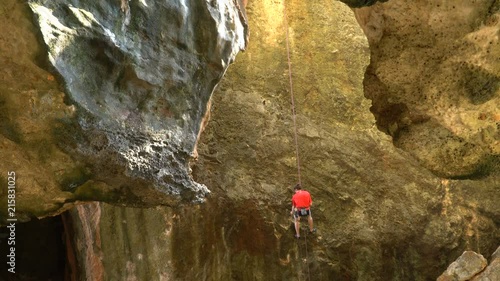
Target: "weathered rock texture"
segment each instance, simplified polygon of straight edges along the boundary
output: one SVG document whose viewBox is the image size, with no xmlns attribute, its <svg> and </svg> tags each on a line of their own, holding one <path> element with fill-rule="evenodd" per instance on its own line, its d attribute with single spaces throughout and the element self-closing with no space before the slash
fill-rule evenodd
<svg viewBox="0 0 500 281">
<path fill-rule="evenodd" d="M 386 3 L 379 3 L 373 6 L 356 10 L 356 15 L 370 42 L 371 58 L 364 82 L 366 97 L 372 100 L 371 110 L 376 117 L 378 128 L 392 136 L 395 145 L 412 154 L 426 167 L 441 177 L 460 178 L 479 178 L 500 171 L 500 46 L 499 42 L 500 26 L 500 2 L 495 0 L 475 1 L 417 1 L 392 0 Z"/>
<path fill-rule="evenodd" d="M 465 250 L 491 254 L 500 240 L 499 174 L 496 168 L 496 107 L 498 92 L 487 92 L 497 84 L 498 70 L 495 59 L 486 54 L 499 51 L 496 44 L 476 53 L 459 43 L 472 32 L 488 27 L 493 40 L 498 24 L 492 16 L 497 10 L 498 1 L 456 2 L 455 8 L 445 5 L 437 6 L 421 1 L 390 1 L 356 13 L 338 1 L 260 1 L 248 2 L 249 25 L 253 34 L 248 49 L 229 70 L 212 98 L 211 119 L 198 142 L 199 161 L 192 166 L 194 179 L 212 189 L 205 204 L 143 209 L 117 207 L 101 203 L 77 206 L 65 220 L 68 236 L 71 275 L 80 280 L 432 280 Z M 12 0 L 5 1 L 0 58 L 7 67 L 1 69 L 2 170 L 17 170 L 19 177 L 19 207 L 26 215 L 55 213 L 65 202 L 94 199 L 138 206 L 172 203 L 163 193 L 177 194 L 181 185 L 190 190 L 179 196 L 191 200 L 207 191 L 190 179 L 189 164 L 211 91 L 244 39 L 244 23 L 215 25 L 211 7 L 221 2 L 163 2 L 141 1 L 119 2 L 61 1 L 29 1 L 42 29 L 40 37 L 28 19 L 28 7 Z M 290 100 L 283 8 L 287 7 L 302 184 L 313 194 L 313 214 L 318 233 L 298 242 L 293 239 L 289 215 L 291 187 L 298 181 Z M 50 62 L 58 76 L 54 77 L 33 62 L 47 54 L 41 40 L 49 45 Z M 472 78 L 447 89 L 446 78 L 461 78 L 469 70 Z M 463 60 L 481 60 L 483 64 L 467 61 L 459 75 L 450 75 L 461 55 Z M 442 117 L 458 110 L 462 123 Z M 218 48 L 229 41 L 239 42 L 232 51 Z M 236 7 L 232 7 L 223 19 L 236 20 Z M 475 96 L 476 84 L 485 86 L 485 95 Z M 421 28 L 431 19 L 439 31 Z M 345 1 L 356 7 L 376 1 Z M 459 94 L 450 108 L 445 106 L 455 92 Z M 485 114 L 474 123 L 468 114 Z M 471 26 L 471 15 L 478 15 L 478 23 Z M 464 151 L 463 160 L 458 161 L 456 151 Z M 480 142 L 473 126 L 485 136 Z M 454 49 L 443 43 L 452 37 Z M 438 107 L 434 112 L 425 97 Z M 239 30 L 232 38 L 221 36 Z M 457 51 L 453 56 L 442 50 Z M 440 20 L 454 23 L 439 25 Z M 426 53 L 412 52 L 425 48 Z"/>
<path fill-rule="evenodd" d="M 389 0 L 340 0 L 353 8 L 357 8 L 366 6 L 370 6 L 378 2 L 385 2 Z"/>
<path fill-rule="evenodd" d="M 471 251 L 464 252 L 457 260 L 452 263 L 442 275 L 440 275 L 437 281 L 464 281 L 468 280 L 477 281 L 485 281 L 500 280 L 500 246 L 491 257 L 490 263 L 488 266 L 486 259 L 481 255 Z"/>
<path fill-rule="evenodd" d="M 101 221 L 93 227 L 102 237 L 112 230 L 121 238 L 98 250 L 103 260 L 104 279 L 171 280 L 309 280 L 375 280 L 435 280 L 463 250 L 473 250 L 479 253 L 490 253 L 498 247 L 500 214 L 498 171 L 492 170 L 480 179 L 446 179 L 439 177 L 413 158 L 412 153 L 394 147 L 392 138 L 378 130 L 362 85 L 370 54 L 369 43 L 358 24 L 353 11 L 338 1 L 284 1 L 249 1 L 247 8 L 252 37 L 248 48 L 228 70 L 212 99 L 211 118 L 198 144 L 199 160 L 193 167 L 194 179 L 209 186 L 212 192 L 206 203 L 195 207 L 183 206 L 175 209 L 135 210 L 101 204 Z M 299 151 L 303 186 L 313 194 L 313 214 L 318 231 L 317 235 L 297 242 L 293 237 L 289 218 L 291 187 L 298 181 L 289 91 L 287 55 L 285 46 L 284 11 L 285 5 L 288 16 L 294 91 L 296 100 Z M 73 212 L 74 221 L 87 219 Z M 400 11 L 400 20 L 408 16 L 408 12 Z M 157 244 L 145 242 L 146 237 L 152 237 Z M 144 252 L 151 252 L 151 259 L 146 261 Z"/>
<path fill-rule="evenodd" d="M 500 280 L 500 246 L 493 254 L 490 259 L 490 262 L 484 271 L 483 271 L 472 279 L 472 281 L 485 281 Z"/>
<path fill-rule="evenodd" d="M 450 265 L 447 269 L 436 281 L 454 280 L 459 281 L 464 281 L 469 280 L 484 269 L 487 264 L 487 260 L 483 256 L 472 251 L 465 251 L 459 258 Z"/>
<path fill-rule="evenodd" d="M 246 44 L 246 21 L 237 1 L 190 1 L 186 2 L 166 1 L 28 1 L 32 14 L 21 1 L 5 0 L 0 8 L 2 24 L 1 28 L 0 57 L 3 66 L 0 75 L 1 137 L 1 171 L 14 171 L 18 174 L 17 213 L 19 219 L 24 220 L 31 216 L 41 216 L 62 211 L 66 203 L 82 200 L 99 200 L 130 205 L 172 204 L 180 200 L 199 201 L 209 192 L 206 187 L 192 180 L 189 163 L 196 154 L 196 141 L 201 130 L 212 91 L 235 56 Z M 48 54 L 50 66 L 42 63 Z M 3 207 L 6 201 L 4 193 L 0 198 Z M 34 16 L 38 26 L 31 24 Z M 5 187 L 5 175 L 1 182 Z M 3 214 L 7 208 L 0 208 Z"/>
<path fill-rule="evenodd" d="M 92 203 L 78 206 L 64 215 L 68 224 L 68 233 L 73 246 L 69 253 L 74 253 L 75 261 L 70 271 L 75 280 L 175 280 L 172 267 L 174 262 L 171 247 L 171 227 L 176 218 L 172 216 L 173 212 L 165 208 L 138 209 L 130 208 L 119 208 L 104 204 Z"/>
</svg>

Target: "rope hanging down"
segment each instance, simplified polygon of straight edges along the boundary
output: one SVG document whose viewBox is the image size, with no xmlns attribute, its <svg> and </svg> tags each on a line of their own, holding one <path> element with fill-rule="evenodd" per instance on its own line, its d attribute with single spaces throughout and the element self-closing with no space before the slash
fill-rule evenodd
<svg viewBox="0 0 500 281">
<path fill-rule="evenodd" d="M 301 280 L 301 276 L 303 273 L 303 267 L 302 263 L 305 262 L 307 266 L 307 280 L 311 280 L 310 268 L 308 259 L 309 257 L 307 243 L 308 245 L 307 232 L 308 231 L 306 228 L 305 233 L 306 231 L 305 237 L 304 244 L 303 242 L 305 249 L 305 256 L 300 252 L 302 252 L 301 248 L 301 244 L 298 239 L 297 241 L 297 245 L 298 255 L 300 267 L 300 272 L 298 273 L 298 277 L 299 281 Z"/>
<path fill-rule="evenodd" d="M 293 118 L 294 136 L 295 148 L 296 154 L 296 158 L 298 174 L 298 183 L 301 184 L 301 177 L 300 162 L 299 155 L 297 130 L 296 121 L 296 117 L 295 104 L 293 90 L 292 75 L 292 71 L 290 55 L 289 38 L 288 23 L 285 2 L 284 5 L 284 18 L 286 33 L 286 41 L 287 57 L 288 61 L 290 90 L 291 99 L 292 113 Z"/>
<path fill-rule="evenodd" d="M 294 132 L 294 136 L 296 156 L 298 177 L 298 183 L 301 184 L 301 175 L 299 154 L 297 126 L 296 123 L 296 116 L 294 96 L 293 92 L 292 71 L 290 55 L 289 38 L 288 23 L 286 11 L 286 6 L 284 2 L 284 17 L 286 33 L 286 42 L 287 56 L 289 72 L 289 76 L 290 90 L 292 111 Z M 308 256 L 307 241 L 307 231 L 306 229 L 305 240 L 305 245 L 307 268 L 308 280 L 311 280 L 310 273 L 309 264 L 307 260 Z M 300 249 L 300 244 L 299 247 L 299 257 L 301 260 Z M 300 280 L 300 275 L 299 278 Z"/>
<path fill-rule="evenodd" d="M 306 257 L 307 267 L 308 279 L 309 281 L 311 280 L 310 273 L 310 269 L 308 260 L 307 260 L 309 256 L 308 252 L 307 243 L 307 231 L 309 230 L 306 230 L 305 233 L 305 243 Z"/>
</svg>

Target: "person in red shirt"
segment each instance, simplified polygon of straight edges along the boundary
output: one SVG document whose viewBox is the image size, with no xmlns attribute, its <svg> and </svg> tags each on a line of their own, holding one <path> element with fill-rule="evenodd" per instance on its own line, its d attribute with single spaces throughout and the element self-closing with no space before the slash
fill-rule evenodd
<svg viewBox="0 0 500 281">
<path fill-rule="evenodd" d="M 317 230 L 313 226 L 313 221 L 310 207 L 311 207 L 312 203 L 312 199 L 310 194 L 308 191 L 302 190 L 301 184 L 297 184 L 294 188 L 295 193 L 292 198 L 292 208 L 290 214 L 293 215 L 295 224 L 296 238 L 300 238 L 300 217 L 306 216 L 308 217 L 309 229 L 310 233 L 313 233 Z"/>
</svg>

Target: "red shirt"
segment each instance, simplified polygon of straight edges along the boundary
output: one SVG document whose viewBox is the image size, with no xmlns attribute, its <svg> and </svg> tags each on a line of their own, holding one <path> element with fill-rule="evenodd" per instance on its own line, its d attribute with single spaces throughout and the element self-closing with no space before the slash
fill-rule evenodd
<svg viewBox="0 0 500 281">
<path fill-rule="evenodd" d="M 311 196 L 309 192 L 308 191 L 300 190 L 293 195 L 292 199 L 292 203 L 294 207 L 299 208 L 309 208 L 312 202 Z"/>
</svg>

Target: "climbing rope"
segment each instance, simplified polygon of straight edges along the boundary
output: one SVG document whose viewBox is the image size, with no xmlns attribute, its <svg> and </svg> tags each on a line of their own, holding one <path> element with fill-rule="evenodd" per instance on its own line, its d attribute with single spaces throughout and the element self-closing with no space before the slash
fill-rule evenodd
<svg viewBox="0 0 500 281">
<path fill-rule="evenodd" d="M 301 229 L 305 234 L 304 238 L 305 252 L 305 257 L 303 260 L 301 252 L 301 247 L 299 241 L 299 239 L 297 239 L 297 245 L 299 260 L 300 267 L 300 271 L 304 270 L 303 269 L 302 263 L 304 260 L 307 264 L 307 276 L 308 276 L 307 280 L 311 281 L 310 272 L 310 268 L 308 258 L 309 257 L 307 243 L 308 245 L 307 236 L 307 232 L 310 231 L 306 228 L 307 229 Z M 300 272 L 298 278 L 300 281 Z"/>
<path fill-rule="evenodd" d="M 291 102 L 293 122 L 294 132 L 294 137 L 296 157 L 297 165 L 298 179 L 298 183 L 301 184 L 301 174 L 299 153 L 298 138 L 297 128 L 296 121 L 296 117 L 295 102 L 293 90 L 292 71 L 290 55 L 290 49 L 288 25 L 287 15 L 286 10 L 286 5 L 284 1 L 284 18 L 286 34 L 286 43 L 287 55 L 290 90 Z M 307 235 L 308 230 L 305 230 L 305 260 L 307 264 L 307 272 L 308 278 L 307 280 L 311 281 L 310 274 L 310 269 L 308 260 Z M 302 263 L 302 258 L 300 252 L 300 245 L 298 242 L 298 247 L 300 263 Z M 299 279 L 300 281 L 300 274 Z"/>
<path fill-rule="evenodd" d="M 286 42 L 287 56 L 288 62 L 290 91 L 293 121 L 294 133 L 294 140 L 295 144 L 296 158 L 298 174 L 298 183 L 301 184 L 301 177 L 300 162 L 299 155 L 298 138 L 296 120 L 296 114 L 294 96 L 293 92 L 292 71 L 290 55 L 289 38 L 288 24 L 286 10 L 286 6 L 284 1 L 284 18 L 286 34 Z"/>
<path fill-rule="evenodd" d="M 300 281 L 303 273 L 302 257 L 301 252 L 301 246 L 299 241 L 297 238 L 297 248 L 298 254 L 299 266 L 299 270 L 297 274 L 298 276 L 298 280 Z"/>
<path fill-rule="evenodd" d="M 308 254 L 307 241 L 307 234 L 308 230 L 306 228 L 305 233 L 305 247 L 306 257 L 307 267 L 308 279 L 309 281 L 311 280 L 310 277 L 310 272 L 309 261 L 307 260 L 309 256 Z"/>
</svg>

